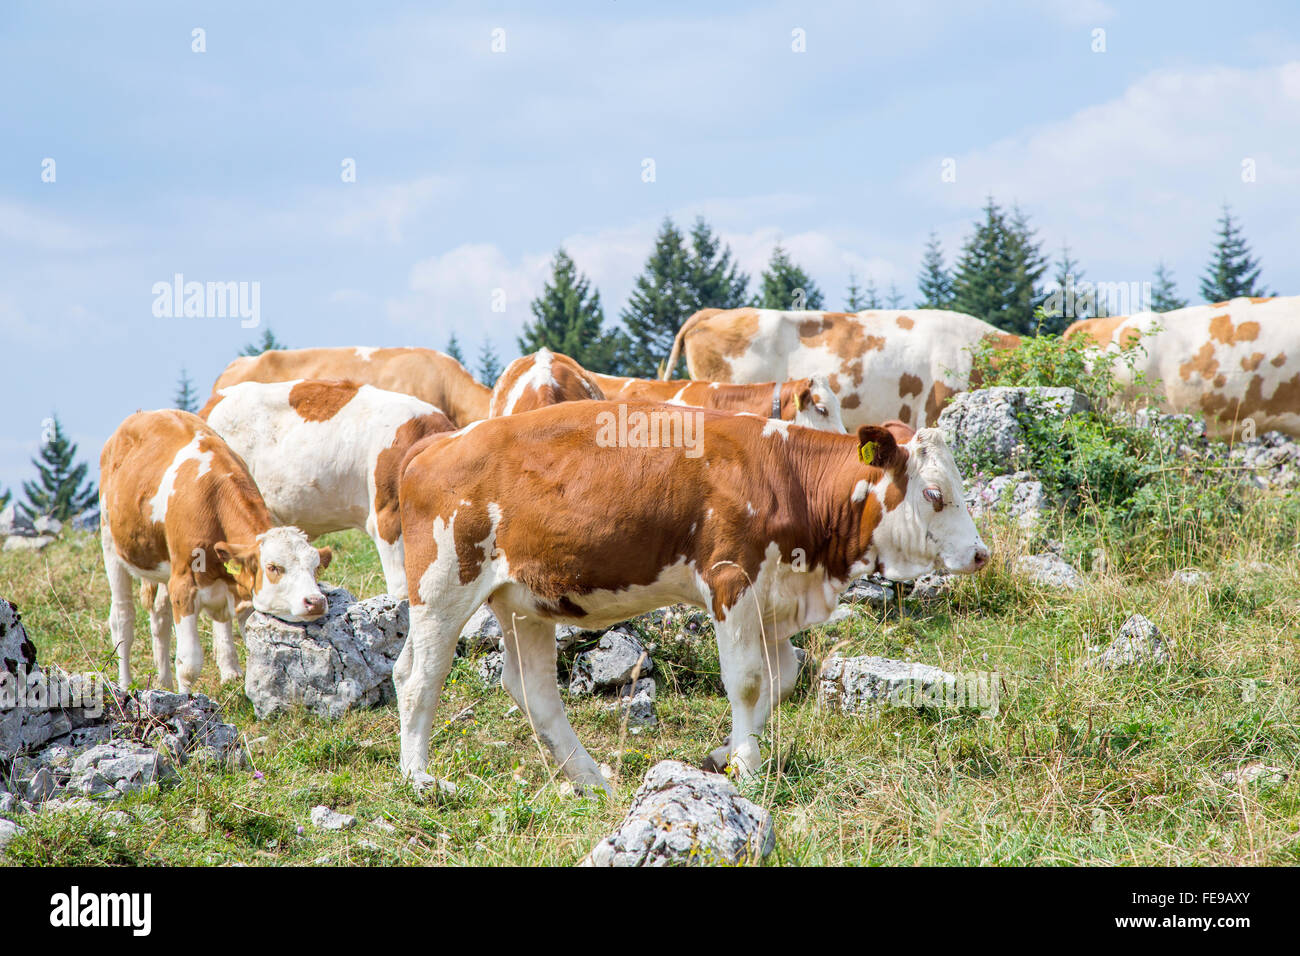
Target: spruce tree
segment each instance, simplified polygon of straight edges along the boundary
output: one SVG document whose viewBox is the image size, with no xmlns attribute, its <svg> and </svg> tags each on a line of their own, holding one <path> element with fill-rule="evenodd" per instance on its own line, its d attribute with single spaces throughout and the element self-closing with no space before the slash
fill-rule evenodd
<svg viewBox="0 0 1300 956">
<path fill-rule="evenodd" d="M 1072 255 L 1069 245 L 1063 242 L 1060 255 L 1055 267 L 1054 282 L 1057 288 L 1045 306 L 1046 315 L 1041 324 L 1041 331 L 1045 333 L 1061 334 L 1075 319 L 1088 317 L 1087 310 L 1081 303 L 1078 288 L 1083 279 L 1083 272 L 1078 262 Z"/>
<path fill-rule="evenodd" d="M 578 271 L 571 257 L 561 248 L 552 260 L 552 276 L 540 295 L 531 302 L 530 307 L 535 321 L 525 323 L 518 344 L 522 353 L 527 354 L 544 347 L 568 355 L 589 370 L 610 374 L 616 370 L 616 355 L 625 345 L 619 332 L 604 329 L 604 315 L 598 291 L 591 288 L 589 279 Z"/>
<path fill-rule="evenodd" d="M 730 248 L 724 246 L 702 217 L 698 217 L 691 228 L 689 262 L 689 281 L 693 291 L 695 310 L 706 308 L 730 309 L 745 306 L 748 296 L 749 275 L 741 272 L 733 260 Z"/>
<path fill-rule="evenodd" d="M 656 377 L 660 365 L 670 353 L 673 341 L 681 325 L 698 307 L 692 283 L 692 264 L 681 233 L 669 218 L 665 218 L 643 272 L 637 278 L 621 317 L 626 331 L 619 362 L 624 374 L 643 377 Z"/>
<path fill-rule="evenodd" d="M 1241 296 L 1268 296 L 1272 294 L 1259 283 L 1260 268 L 1259 259 L 1251 256 L 1251 250 L 1226 203 L 1223 208 L 1223 215 L 1218 221 L 1220 227 L 1210 262 L 1200 284 L 1200 292 L 1204 301 L 1213 303 Z"/>
<path fill-rule="evenodd" d="M 903 299 L 902 293 L 897 288 L 896 283 L 891 280 L 888 294 L 886 301 L 889 309 L 893 310 L 897 310 L 901 308 Z"/>
<path fill-rule="evenodd" d="M 846 295 L 845 306 L 845 312 L 858 312 L 867 308 L 863 292 L 857 281 L 856 273 L 851 270 L 849 276 L 849 282 Z"/>
<path fill-rule="evenodd" d="M 456 336 L 455 332 L 452 332 L 445 349 L 445 354 L 453 358 L 458 362 L 463 365 L 465 364 L 464 356 Z"/>
<path fill-rule="evenodd" d="M 245 347 L 239 354 L 243 356 L 256 356 L 268 351 L 286 349 L 285 345 L 278 341 L 269 327 L 264 329 L 260 340 Z"/>
<path fill-rule="evenodd" d="M 927 242 L 921 270 L 918 279 L 918 287 L 921 298 L 917 304 L 917 308 L 949 309 L 953 308 L 954 292 L 954 281 L 952 275 L 945 267 L 941 244 L 936 233 L 932 231 Z"/>
<path fill-rule="evenodd" d="M 878 309 L 882 308 L 882 303 L 875 283 L 873 277 L 869 274 L 867 277 L 863 293 L 864 309 Z"/>
<path fill-rule="evenodd" d="M 198 393 L 193 389 L 193 383 L 184 366 L 181 371 L 173 401 L 176 408 L 180 410 L 193 413 L 199 409 Z"/>
<path fill-rule="evenodd" d="M 954 275 L 954 308 L 982 319 L 1006 331 L 1022 335 L 1034 333 L 1037 327 L 1034 311 L 1042 298 L 1036 285 L 1047 265 L 1026 218 L 1017 208 L 1009 218 L 990 196 L 983 210 L 983 219 L 976 222 L 974 231 L 964 244 Z"/>
<path fill-rule="evenodd" d="M 12 497 L 12 490 L 6 489 L 0 492 L 0 511 L 7 507 Z"/>
<path fill-rule="evenodd" d="M 1188 304 L 1187 300 L 1178 297 L 1176 284 L 1171 271 L 1161 262 L 1158 262 L 1153 275 L 1154 280 L 1151 294 L 1150 309 L 1155 312 L 1165 312 L 1185 308 Z"/>
<path fill-rule="evenodd" d="M 51 420 L 49 430 L 45 436 L 38 458 L 31 459 L 38 472 L 37 482 L 23 482 L 23 489 L 28 501 L 18 507 L 30 520 L 46 514 L 62 521 L 70 520 L 94 505 L 97 501 L 98 491 L 95 485 L 86 481 L 87 463 L 76 463 L 77 445 L 69 441 L 56 414 Z"/>
<path fill-rule="evenodd" d="M 502 362 L 490 339 L 485 339 L 481 347 L 478 358 L 478 369 L 477 376 L 478 380 L 489 388 L 493 387 L 503 371 Z"/>
<path fill-rule="evenodd" d="M 819 310 L 823 308 L 823 297 L 820 290 L 804 270 L 791 261 L 779 241 L 775 246 L 767 268 L 762 274 L 760 291 L 755 304 L 762 308 L 786 310 Z"/>
</svg>

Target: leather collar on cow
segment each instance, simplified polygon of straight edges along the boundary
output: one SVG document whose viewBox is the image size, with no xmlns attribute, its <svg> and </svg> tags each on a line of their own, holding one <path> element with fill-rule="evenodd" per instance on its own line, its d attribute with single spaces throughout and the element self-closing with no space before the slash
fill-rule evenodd
<svg viewBox="0 0 1300 956">
<path fill-rule="evenodd" d="M 772 401 L 771 413 L 770 417 L 778 420 L 782 418 L 781 411 L 781 398 L 782 382 L 778 381 L 774 383 L 774 387 Z"/>
</svg>

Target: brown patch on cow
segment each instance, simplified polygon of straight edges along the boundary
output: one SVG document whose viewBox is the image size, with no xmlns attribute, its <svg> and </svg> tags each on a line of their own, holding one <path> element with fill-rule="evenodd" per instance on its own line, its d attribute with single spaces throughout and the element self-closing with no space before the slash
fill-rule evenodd
<svg viewBox="0 0 1300 956">
<path fill-rule="evenodd" d="M 1250 301 L 1255 304 L 1259 304 L 1265 302 L 1271 301 L 1272 296 L 1268 296 L 1264 297 L 1250 297 Z"/>
<path fill-rule="evenodd" d="M 914 320 L 906 316 L 898 316 L 896 319 L 896 324 L 901 328 L 907 330 L 913 329 L 915 324 Z"/>
<path fill-rule="evenodd" d="M 1271 416 L 1294 415 L 1300 412 L 1300 372 L 1288 379 L 1278 383 L 1271 397 L 1265 399 L 1263 395 L 1264 377 L 1258 374 L 1252 377 L 1241 405 L 1240 417 Z"/>
<path fill-rule="evenodd" d="M 758 315 L 755 309 L 736 309 L 707 316 L 685 334 L 683 345 L 686 351 L 688 368 L 693 379 L 713 381 L 728 381 L 730 377 L 730 364 L 728 358 L 744 354 L 758 335 Z"/>
<path fill-rule="evenodd" d="M 841 408 L 850 410 L 858 408 L 861 404 L 861 397 L 857 392 L 852 392 L 840 400 Z"/>
<path fill-rule="evenodd" d="M 1234 328 L 1229 313 L 1222 313 L 1212 318 L 1209 325 L 1210 335 L 1219 342 L 1228 345 L 1257 340 L 1260 330 L 1260 324 L 1255 321 L 1247 321 L 1239 324 Z"/>
<path fill-rule="evenodd" d="M 902 405 L 897 416 L 904 423 L 910 423 L 912 411 L 910 405 Z"/>
<path fill-rule="evenodd" d="M 1273 358 L 1269 363 L 1275 367 L 1280 367 L 1286 362 L 1286 353 L 1282 352 Z"/>
<path fill-rule="evenodd" d="M 1230 304 L 1230 300 L 1227 300 L 1219 302 L 1213 303 L 1211 305 L 1212 308 L 1222 308 L 1226 307 Z"/>
<path fill-rule="evenodd" d="M 855 387 L 863 382 L 863 356 L 870 351 L 879 351 L 884 349 L 886 341 L 883 337 L 868 334 L 860 318 L 854 314 L 825 312 L 818 318 L 810 318 L 799 322 L 798 329 L 801 344 L 810 348 L 824 347 L 841 359 L 840 372 L 851 379 Z"/>
<path fill-rule="evenodd" d="M 1137 345 L 1142 337 L 1142 331 L 1134 326 L 1121 331 L 1120 337 L 1119 346 L 1122 351 L 1127 350 Z"/>
<path fill-rule="evenodd" d="M 1180 365 L 1179 372 L 1183 381 L 1190 381 L 1193 374 L 1199 374 L 1204 380 L 1209 381 L 1216 373 L 1219 367 L 1219 363 L 1215 357 L 1215 345 L 1211 342 L 1206 342 L 1192 359 Z"/>
<path fill-rule="evenodd" d="M 909 396 L 920 396 L 924 387 L 920 377 L 904 372 L 900 378 L 898 394 L 900 398 L 905 398 Z"/>
<path fill-rule="evenodd" d="M 1096 346 L 1104 348 L 1112 342 L 1116 329 L 1129 317 L 1125 316 L 1114 316 L 1101 318 L 1077 320 L 1066 330 L 1065 338 L 1069 339 L 1079 335 L 1085 335 L 1091 338 Z"/>
<path fill-rule="evenodd" d="M 454 426 L 446 416 L 439 412 L 429 414 L 410 419 L 398 427 L 391 445 L 380 452 L 376 459 L 375 474 L 375 510 L 379 534 L 384 541 L 393 544 L 401 534 L 400 515 L 398 496 L 402 462 L 411 448 L 425 437 L 454 430 Z"/>
<path fill-rule="evenodd" d="M 1223 388 L 1227 382 L 1227 378 L 1223 373 L 1219 373 L 1214 377 L 1213 383 L 1216 388 Z"/>
<path fill-rule="evenodd" d="M 1265 357 L 1264 353 L 1257 352 L 1246 358 L 1242 358 L 1240 363 L 1243 370 L 1248 372 L 1255 371 L 1259 366 Z"/>
<path fill-rule="evenodd" d="M 341 381 L 335 382 L 311 380 L 299 382 L 291 390 L 289 396 L 289 404 L 304 421 L 315 422 L 327 421 L 332 418 L 355 397 L 360 386 L 356 381 Z"/>
<path fill-rule="evenodd" d="M 936 424 L 940 413 L 950 397 L 956 394 L 957 390 L 951 388 L 941 381 L 936 380 L 933 384 L 926 399 L 925 408 L 926 417 L 925 424 L 931 426 Z"/>
</svg>

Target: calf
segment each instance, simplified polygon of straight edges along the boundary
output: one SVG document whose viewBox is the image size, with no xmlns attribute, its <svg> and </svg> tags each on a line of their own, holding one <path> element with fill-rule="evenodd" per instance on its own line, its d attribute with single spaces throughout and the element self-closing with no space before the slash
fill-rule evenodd
<svg viewBox="0 0 1300 956">
<path fill-rule="evenodd" d="M 942 310 L 872 310 L 849 313 L 744 308 L 727 310 L 705 309 L 691 316 L 677 333 L 666 368 L 674 369 L 683 348 L 691 378 L 735 383 L 760 382 L 823 375 L 839 401 L 846 428 L 895 418 L 913 426 L 934 425 L 949 396 L 979 384 L 972 381 L 972 348 L 986 342 L 1000 350 L 1017 347 L 1020 340 L 968 314 Z"/>
<path fill-rule="evenodd" d="M 458 428 L 488 416 L 491 388 L 478 383 L 456 359 L 436 350 L 424 348 L 337 347 L 266 351 L 256 356 L 235 358 L 214 383 L 214 392 L 245 381 L 280 382 L 310 379 L 348 380 L 414 396 L 442 410 Z"/>
<path fill-rule="evenodd" d="M 233 639 L 232 618 L 254 609 L 292 621 L 312 621 L 324 615 L 327 603 L 316 582 L 316 574 L 331 561 L 329 548 L 314 549 L 298 528 L 276 526 L 244 463 L 217 434 L 195 415 L 171 409 L 132 414 L 111 435 L 101 454 L 100 510 L 102 547 L 111 592 L 110 631 L 119 659 L 119 682 L 124 688 L 131 683 L 130 660 L 135 618 L 131 578 L 165 586 L 171 614 L 163 601 L 148 601 L 155 664 L 163 687 L 175 687 L 169 649 L 173 624 L 177 630 L 176 669 L 181 692 L 189 692 L 200 675 L 203 657 L 196 616 L 201 609 L 212 617 L 214 649 L 223 683 L 241 675 Z"/>
<path fill-rule="evenodd" d="M 826 376 L 820 375 L 781 383 L 737 384 L 704 381 L 656 380 L 599 375 L 592 374 L 608 397 L 621 401 L 654 401 L 734 412 L 745 412 L 787 421 L 807 427 L 845 433 L 839 401 Z"/>
<path fill-rule="evenodd" d="M 747 774 L 759 767 L 759 738 L 772 706 L 791 692 L 798 670 L 790 635 L 827 618 L 848 582 L 871 571 L 906 580 L 935 569 L 966 573 L 981 568 L 989 558 L 965 505 L 960 475 L 939 431 L 925 428 L 900 445 L 909 428 L 864 426 L 851 436 L 802 428 L 760 417 L 638 403 L 580 402 L 499 418 L 428 441 L 404 463 L 400 495 L 410 601 L 410 634 L 394 669 L 401 721 L 401 769 L 421 787 L 432 781 L 425 769 L 435 707 L 463 625 L 485 600 L 505 633 L 504 685 L 569 778 L 601 788 L 606 782 L 567 721 L 556 685 L 556 623 L 599 628 L 678 601 L 708 609 L 715 622 L 722 676 L 732 708 L 733 733 L 709 758 Z M 699 437 L 694 455 L 649 439 L 648 418 L 674 414 Z"/>
<path fill-rule="evenodd" d="M 492 394 L 489 417 L 513 414 L 567 401 L 604 399 L 604 394 L 592 375 L 569 356 L 542 348 L 536 352 L 513 361 L 499 377 Z"/>
<path fill-rule="evenodd" d="M 378 552 L 389 594 L 407 596 L 400 519 L 397 501 L 398 467 L 409 448 L 424 436 L 454 429 L 451 421 L 435 407 L 412 396 L 347 381 L 307 380 L 276 383 L 246 382 L 217 390 L 199 415 L 244 459 L 276 523 L 296 525 L 311 537 L 346 528 L 361 528 L 371 537 Z"/>
<path fill-rule="evenodd" d="M 1157 385 L 1162 406 L 1172 411 L 1202 413 L 1211 436 L 1231 440 L 1242 435 L 1244 421 L 1252 420 L 1256 433 L 1274 429 L 1300 439 L 1300 296 L 1270 298 L 1241 298 L 1167 312 L 1081 320 L 1072 324 L 1065 334 L 1067 338 L 1082 336 L 1113 357 L 1125 352 L 1125 360 L 1112 363 L 1117 378 L 1128 388 L 1129 398 L 1141 395 L 1140 380 Z"/>
</svg>

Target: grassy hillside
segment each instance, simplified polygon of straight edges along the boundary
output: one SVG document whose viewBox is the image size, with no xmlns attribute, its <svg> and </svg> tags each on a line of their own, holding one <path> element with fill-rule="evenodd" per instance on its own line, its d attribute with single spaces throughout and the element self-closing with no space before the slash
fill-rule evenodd
<svg viewBox="0 0 1300 956">
<path fill-rule="evenodd" d="M 775 864 L 1300 864 L 1300 635 L 1300 535 L 1294 498 L 1259 495 L 1228 522 L 1198 517 L 1195 557 L 1209 579 L 1189 587 L 1169 574 L 1187 557 L 1154 554 L 1140 539 L 1114 541 L 1111 531 L 1061 528 L 1073 555 L 1107 547 L 1110 567 L 1073 595 L 1047 591 L 1018 580 L 1008 569 L 1028 545 L 1020 531 L 1001 524 L 988 529 L 994 566 L 933 602 L 813 630 L 796 640 L 820 658 L 831 652 L 882 654 L 959 670 L 998 671 L 1003 679 L 1001 710 L 993 717 L 888 710 L 870 719 L 820 713 L 805 685 L 774 717 L 764 751 L 777 757 L 764 778 L 745 786 L 776 818 Z M 398 777 L 397 713 L 391 706 L 331 722 L 307 714 L 256 721 L 238 686 L 219 687 L 210 659 L 201 686 L 246 734 L 256 771 L 223 771 L 187 766 L 177 784 L 124 799 L 129 824 L 74 813 L 26 815 L 27 833 L 9 845 L 9 860 L 33 864 L 433 864 L 569 864 L 577 861 L 619 819 L 647 766 L 669 756 L 697 763 L 730 728 L 711 640 L 659 646 L 659 726 L 632 736 L 595 700 L 569 702 L 570 719 L 595 758 L 619 769 L 619 791 L 613 803 L 563 796 L 527 725 L 503 690 L 483 686 L 470 661 L 458 661 L 442 701 L 433 749 L 433 772 L 460 785 L 456 796 L 423 803 Z M 95 537 L 67 536 L 39 554 L 0 554 L 0 594 L 17 603 L 42 660 L 75 671 L 113 667 L 106 625 L 108 590 Z M 1171 664 L 1106 674 L 1082 667 L 1090 645 L 1107 643 L 1134 610 L 1152 618 L 1176 646 Z M 338 556 L 325 577 L 363 597 L 382 591 L 380 568 L 368 539 L 349 532 L 327 537 Z M 1221 774 L 1258 759 L 1292 772 L 1284 784 L 1223 784 Z M 353 831 L 327 834 L 310 826 L 309 808 L 322 803 L 359 817 Z M 153 675 L 146 618 L 140 611 L 133 665 L 142 684 Z"/>
</svg>

